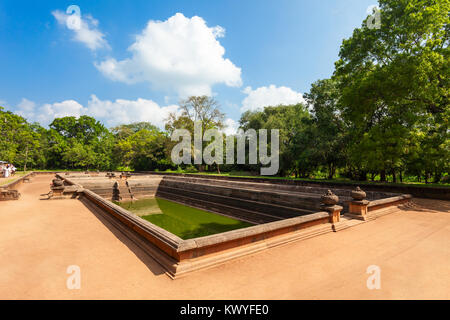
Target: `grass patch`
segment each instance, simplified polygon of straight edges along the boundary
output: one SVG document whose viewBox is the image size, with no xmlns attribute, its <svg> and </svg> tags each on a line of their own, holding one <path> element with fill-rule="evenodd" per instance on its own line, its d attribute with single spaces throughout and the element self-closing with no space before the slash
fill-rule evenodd
<svg viewBox="0 0 450 320">
<path fill-rule="evenodd" d="M 183 239 L 187 239 L 196 238 L 252 226 L 252 224 L 194 208 L 183 205 L 170 201 L 158 198 L 153 198 L 124 203 L 116 203 L 121 207 L 130 211 L 144 219 L 178 236 Z"/>
</svg>

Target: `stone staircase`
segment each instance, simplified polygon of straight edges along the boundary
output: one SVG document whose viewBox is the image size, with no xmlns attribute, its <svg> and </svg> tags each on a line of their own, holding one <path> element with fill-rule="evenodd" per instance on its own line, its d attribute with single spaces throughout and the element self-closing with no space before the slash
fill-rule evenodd
<svg viewBox="0 0 450 320">
<path fill-rule="evenodd" d="M 215 212 L 241 220 L 256 224 L 260 224 L 310 214 L 314 212 L 322 211 L 320 207 L 320 194 L 294 192 L 281 189 L 273 190 L 264 185 L 260 186 L 262 184 L 237 183 L 233 181 L 229 181 L 180 177 L 164 177 L 160 183 L 157 191 L 156 196 L 206 210 Z"/>
<path fill-rule="evenodd" d="M 137 200 L 134 196 L 131 188 L 126 180 L 117 180 L 113 187 L 113 200 L 117 201 L 121 201 L 125 202 L 130 201 Z"/>
</svg>

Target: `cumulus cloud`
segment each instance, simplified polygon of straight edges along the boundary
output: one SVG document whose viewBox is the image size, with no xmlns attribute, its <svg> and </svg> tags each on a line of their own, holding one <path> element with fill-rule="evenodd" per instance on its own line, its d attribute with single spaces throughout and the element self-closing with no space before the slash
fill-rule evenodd
<svg viewBox="0 0 450 320">
<path fill-rule="evenodd" d="M 39 106 L 34 102 L 27 99 L 23 98 L 16 108 L 16 113 L 20 115 L 30 121 L 34 122 L 38 122 L 43 125 L 47 125 L 53 121 L 53 119 L 58 117 L 73 116 L 79 117 L 81 115 L 85 113 L 86 109 L 80 104 L 74 100 L 66 100 L 61 102 L 57 102 L 52 104 L 46 104 Z"/>
<path fill-rule="evenodd" d="M 34 102 L 24 98 L 22 98 L 22 99 L 18 105 L 17 104 L 17 108 L 16 113 L 21 116 L 25 118 L 31 118 L 34 114 L 34 110 L 36 106 L 36 105 Z"/>
<path fill-rule="evenodd" d="M 267 106 L 288 105 L 300 103 L 305 103 L 305 101 L 302 94 L 291 89 L 291 88 L 282 86 L 277 88 L 275 85 L 271 85 L 268 87 L 260 87 L 254 90 L 250 87 L 246 87 L 243 92 L 248 95 L 242 102 L 241 112 L 261 110 Z"/>
<path fill-rule="evenodd" d="M 78 117 L 82 115 L 86 115 L 91 116 L 101 121 L 108 127 L 112 127 L 121 124 L 127 124 L 135 122 L 147 121 L 163 129 L 165 121 L 171 112 L 178 112 L 178 105 L 159 106 L 155 101 L 139 98 L 135 100 L 116 99 L 115 101 L 105 100 L 101 100 L 95 95 L 91 95 L 86 107 L 74 100 L 67 100 L 50 104 L 46 104 L 39 106 L 35 103 L 24 98 L 16 107 L 16 112 L 30 121 L 36 121 L 45 126 L 50 124 L 54 118 L 69 116 L 73 116 Z"/>
<path fill-rule="evenodd" d="M 157 89 L 162 89 L 176 92 L 182 97 L 193 95 L 211 95 L 211 86 L 221 83 L 233 87 L 238 87 L 242 86 L 241 69 L 237 67 L 228 59 L 224 58 L 225 50 L 217 39 L 225 35 L 225 29 L 219 26 L 209 27 L 201 17 L 195 16 L 189 19 L 179 12 L 166 21 L 149 21 L 145 29 L 136 37 L 135 41 L 127 50 L 132 54 L 129 58 L 119 61 L 113 58 L 109 58 L 99 63 L 95 63 L 96 67 L 107 77 L 113 80 L 130 84 L 141 82 L 147 82 Z"/>
<path fill-rule="evenodd" d="M 110 127 L 120 124 L 124 124 L 143 121 L 149 122 L 163 129 L 164 124 L 170 113 L 178 111 L 178 105 L 159 106 L 155 101 L 139 98 L 136 100 L 132 100 L 118 99 L 114 101 L 104 100 L 100 100 L 94 95 L 92 95 L 88 103 L 87 114 L 96 118 L 102 119 L 105 124 Z"/>
<path fill-rule="evenodd" d="M 104 48 L 109 49 L 109 45 L 105 39 L 103 34 L 98 28 L 98 20 L 94 19 L 91 15 L 84 15 L 77 18 L 77 16 L 67 14 L 58 10 L 54 10 L 52 14 L 58 22 L 59 24 L 64 26 L 73 31 L 74 35 L 72 40 L 80 42 L 87 46 L 90 49 L 94 51 L 98 49 Z M 73 22 L 69 19 L 78 19 L 75 26 L 69 27 Z"/>
</svg>

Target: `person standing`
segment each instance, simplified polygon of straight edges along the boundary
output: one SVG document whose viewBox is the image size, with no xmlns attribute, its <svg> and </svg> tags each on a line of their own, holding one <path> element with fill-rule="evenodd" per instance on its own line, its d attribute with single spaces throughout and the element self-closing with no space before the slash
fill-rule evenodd
<svg viewBox="0 0 450 320">
<path fill-rule="evenodd" d="M 8 164 L 7 164 L 5 169 L 4 170 L 4 177 L 7 178 L 10 176 L 10 171 L 11 173 L 10 169 L 10 165 Z"/>
</svg>

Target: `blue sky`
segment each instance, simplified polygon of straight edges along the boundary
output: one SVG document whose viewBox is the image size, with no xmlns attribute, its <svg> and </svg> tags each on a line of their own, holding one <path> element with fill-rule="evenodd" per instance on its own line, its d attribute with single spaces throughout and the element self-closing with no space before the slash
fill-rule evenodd
<svg viewBox="0 0 450 320">
<path fill-rule="evenodd" d="M 175 110 L 179 99 L 191 94 L 212 94 L 219 102 L 231 126 L 244 110 L 255 110 L 267 104 L 292 102 L 301 99 L 301 94 L 308 91 L 314 81 L 328 77 L 332 74 L 342 40 L 350 36 L 354 28 L 360 27 L 370 5 L 376 4 L 375 0 L 326 0 L 314 1 L 292 0 L 275 0 L 133 1 L 25 1 L 1 0 L 0 8 L 0 104 L 23 115 L 32 121 L 38 121 L 45 125 L 55 116 L 87 114 L 97 117 L 109 126 L 122 122 L 141 120 L 151 121 L 161 126 L 165 115 Z M 66 8 L 70 5 L 77 5 L 81 11 L 82 31 L 78 34 L 67 26 Z"/>
</svg>

